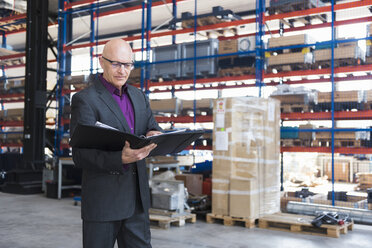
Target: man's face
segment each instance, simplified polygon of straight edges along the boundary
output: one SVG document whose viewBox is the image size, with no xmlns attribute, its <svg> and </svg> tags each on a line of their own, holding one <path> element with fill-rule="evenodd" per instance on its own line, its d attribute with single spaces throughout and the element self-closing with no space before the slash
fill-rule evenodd
<svg viewBox="0 0 372 248">
<path fill-rule="evenodd" d="M 123 49 L 126 50 L 120 49 L 119 48 L 118 53 L 115 54 L 110 52 L 110 53 L 103 55 L 103 57 L 100 57 L 100 64 L 103 69 L 103 77 L 116 88 L 120 90 L 121 88 L 126 82 L 130 74 L 130 69 L 126 69 L 125 66 L 122 66 L 115 68 L 110 61 L 112 61 L 124 63 L 133 63 L 132 58 L 132 53 L 131 51 L 127 51 L 129 49 Z"/>
</svg>

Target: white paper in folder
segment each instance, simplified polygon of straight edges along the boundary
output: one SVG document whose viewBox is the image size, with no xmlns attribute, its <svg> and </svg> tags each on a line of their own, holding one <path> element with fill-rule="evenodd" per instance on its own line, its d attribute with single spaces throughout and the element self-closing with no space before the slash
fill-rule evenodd
<svg viewBox="0 0 372 248">
<path fill-rule="evenodd" d="M 215 149 L 221 151 L 227 151 L 228 149 L 228 132 L 226 131 L 216 131 L 215 138 L 216 136 L 215 145 Z"/>
</svg>

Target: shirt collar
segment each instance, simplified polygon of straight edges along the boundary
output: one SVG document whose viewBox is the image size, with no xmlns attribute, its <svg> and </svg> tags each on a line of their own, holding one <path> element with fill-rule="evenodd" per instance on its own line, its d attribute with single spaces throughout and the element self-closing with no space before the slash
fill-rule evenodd
<svg viewBox="0 0 372 248">
<path fill-rule="evenodd" d="M 99 77 L 100 80 L 107 90 L 112 94 L 114 94 L 120 96 L 128 91 L 127 90 L 128 87 L 126 83 L 123 85 L 121 94 L 119 94 L 119 90 L 116 88 L 106 80 L 103 76 L 103 74 L 100 74 Z"/>
</svg>

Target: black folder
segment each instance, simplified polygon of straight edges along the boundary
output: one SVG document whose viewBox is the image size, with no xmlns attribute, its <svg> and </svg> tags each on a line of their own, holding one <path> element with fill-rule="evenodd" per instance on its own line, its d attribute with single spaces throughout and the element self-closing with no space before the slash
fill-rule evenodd
<svg viewBox="0 0 372 248">
<path fill-rule="evenodd" d="M 148 156 L 154 156 L 178 153 L 183 150 L 202 135 L 205 132 L 201 130 L 188 130 L 180 132 L 171 132 L 149 137 L 140 137 L 129 133 L 125 133 L 117 130 L 96 126 L 78 124 L 74 131 L 70 141 L 70 146 L 78 148 L 87 148 L 111 151 L 121 151 L 125 145 L 125 141 L 129 142 L 132 149 L 138 149 L 143 147 L 152 143 L 156 143 L 157 146 Z"/>
</svg>

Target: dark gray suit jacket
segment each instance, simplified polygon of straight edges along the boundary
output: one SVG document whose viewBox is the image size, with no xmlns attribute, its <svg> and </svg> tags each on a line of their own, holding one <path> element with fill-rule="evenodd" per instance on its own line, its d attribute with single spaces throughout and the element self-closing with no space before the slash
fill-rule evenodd
<svg viewBox="0 0 372 248">
<path fill-rule="evenodd" d="M 90 149 L 72 148 L 73 160 L 76 166 L 82 168 L 83 172 L 82 185 L 82 219 L 88 221 L 111 221 L 124 219 L 129 217 L 134 213 L 135 204 L 136 186 L 132 169 L 124 170 L 121 160 L 121 151 L 112 152 L 94 149 Z M 95 125 L 96 121 L 109 125 L 121 131 L 130 133 L 129 127 L 121 110 L 116 102 L 109 92 L 102 84 L 97 76 L 91 77 L 91 86 L 75 94 L 72 99 L 72 106 L 70 130 L 72 135 L 78 123 L 89 125 Z M 147 98 L 144 93 L 135 87 L 128 85 L 128 93 L 134 109 L 135 121 L 135 135 L 144 135 L 151 130 L 161 130 L 154 118 Z M 145 161 L 141 160 L 130 166 L 137 166 L 137 171 L 141 198 L 144 209 L 147 210 L 150 206 L 150 196 L 148 179 L 146 169 Z"/>
</svg>

